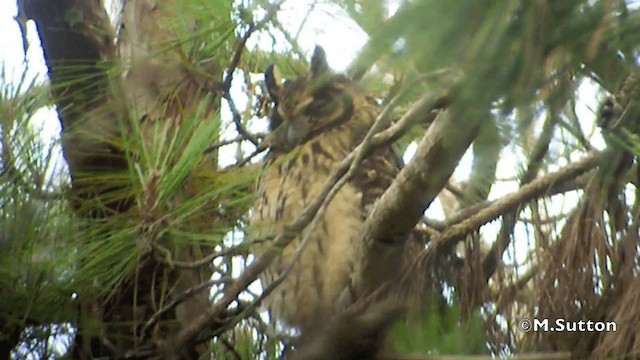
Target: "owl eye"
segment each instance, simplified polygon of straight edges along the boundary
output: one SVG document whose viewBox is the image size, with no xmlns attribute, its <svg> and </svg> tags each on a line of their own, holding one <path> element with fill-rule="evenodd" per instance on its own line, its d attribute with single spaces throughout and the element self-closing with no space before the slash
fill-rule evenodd
<svg viewBox="0 0 640 360">
<path fill-rule="evenodd" d="M 314 117 L 325 115 L 329 113 L 333 110 L 335 103 L 334 99 L 330 98 L 319 98 L 310 103 L 304 110 L 305 115 L 312 116 L 316 116 Z"/>
</svg>

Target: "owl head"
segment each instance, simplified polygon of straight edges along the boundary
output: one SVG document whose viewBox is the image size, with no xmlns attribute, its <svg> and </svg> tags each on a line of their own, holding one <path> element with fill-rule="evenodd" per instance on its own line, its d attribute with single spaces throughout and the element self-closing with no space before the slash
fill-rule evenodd
<svg viewBox="0 0 640 360">
<path fill-rule="evenodd" d="M 271 151 L 278 152 L 288 151 L 304 143 L 325 132 L 333 130 L 351 119 L 354 112 L 354 103 L 361 94 L 346 76 L 333 73 L 328 66 L 324 50 L 318 46 L 314 51 L 306 74 L 293 80 L 282 81 L 279 71 L 275 65 L 270 65 L 265 72 L 265 84 L 272 103 L 269 119 L 270 133 L 265 140 Z"/>
</svg>

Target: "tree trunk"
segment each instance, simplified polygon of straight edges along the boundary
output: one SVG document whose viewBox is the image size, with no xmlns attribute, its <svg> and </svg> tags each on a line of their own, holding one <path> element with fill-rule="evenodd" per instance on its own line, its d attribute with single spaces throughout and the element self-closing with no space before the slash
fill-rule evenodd
<svg viewBox="0 0 640 360">
<path fill-rule="evenodd" d="M 24 0 L 21 5 L 25 15 L 36 22 L 63 131 L 62 142 L 72 181 L 72 204 L 79 215 L 90 219 L 89 224 L 104 222 L 118 216 L 143 213 L 131 192 L 130 160 L 132 150 L 118 145 L 132 130 L 130 124 L 138 121 L 145 146 L 153 146 L 152 135 L 159 129 L 171 134 L 179 129 L 184 119 L 195 116 L 196 108 L 206 93 L 201 81 L 187 71 L 179 46 L 168 46 L 176 36 L 167 25 L 177 6 L 171 1 L 158 2 L 149 0 L 124 2 L 121 29 L 117 35 L 110 23 L 106 11 L 98 1 L 78 0 L 51 1 L 45 0 Z M 209 305 L 207 291 L 202 291 L 182 302 L 141 335 L 150 318 L 177 295 L 211 277 L 210 272 L 193 269 L 177 269 L 167 266 L 149 251 L 138 251 L 138 266 L 116 287 L 105 292 L 109 296 L 96 298 L 90 294 L 79 294 L 81 307 L 73 353 L 75 358 L 86 359 L 104 357 L 116 358 L 148 356 L 159 353 L 167 357 L 192 357 L 198 355 L 192 350 L 172 350 L 171 337 Z M 176 260 L 193 261 L 196 254 L 206 253 L 207 249 L 196 249 L 185 246 L 175 251 Z M 218 69 L 212 66 L 201 70 L 216 78 L 220 78 Z M 210 115 L 216 111 L 218 102 L 214 100 L 203 115 Z M 117 182 L 118 177 L 127 181 Z"/>
</svg>

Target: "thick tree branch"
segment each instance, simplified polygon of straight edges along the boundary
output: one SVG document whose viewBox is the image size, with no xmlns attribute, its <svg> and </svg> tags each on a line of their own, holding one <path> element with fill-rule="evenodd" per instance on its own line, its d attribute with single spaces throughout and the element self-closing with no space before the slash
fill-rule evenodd
<svg viewBox="0 0 640 360">
<path fill-rule="evenodd" d="M 364 237 L 369 242 L 380 242 L 390 243 L 402 241 L 421 218 L 425 210 L 445 185 L 458 163 L 460 159 L 471 143 L 477 133 L 478 123 L 473 119 L 457 119 L 448 111 L 440 114 L 431 125 L 419 145 L 415 157 L 399 174 L 394 182 L 378 201 L 364 226 Z"/>
<path fill-rule="evenodd" d="M 358 286 L 360 292 L 367 293 L 376 290 L 380 278 L 388 278 L 390 274 L 401 275 L 400 264 L 389 259 L 401 259 L 406 241 L 427 208 L 445 185 L 462 157 L 477 134 L 481 117 L 472 117 L 456 116 L 452 109 L 441 112 L 432 123 L 418 146 L 415 156 L 410 163 L 401 170 L 395 180 L 376 203 L 372 212 L 364 223 L 363 232 L 365 248 L 364 252 L 365 256 L 362 271 L 358 276 Z M 425 112 L 416 116 L 426 116 Z"/>
</svg>

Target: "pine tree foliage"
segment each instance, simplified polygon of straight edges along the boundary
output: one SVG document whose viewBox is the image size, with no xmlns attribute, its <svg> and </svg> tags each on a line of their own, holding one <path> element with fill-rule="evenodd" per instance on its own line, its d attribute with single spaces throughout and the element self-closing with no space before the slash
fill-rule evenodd
<svg viewBox="0 0 640 360">
<path fill-rule="evenodd" d="M 246 240 L 253 185 L 259 173 L 267 101 L 259 73 L 274 62 L 289 79 L 305 69 L 313 20 L 328 16 L 357 30 L 367 40 L 347 70 L 393 118 L 382 131 L 400 129 L 390 136 L 400 150 L 418 149 L 406 166 L 429 176 L 410 178 L 416 189 L 392 194 L 396 199 L 382 199 L 372 217 L 383 229 L 418 226 L 428 237 L 413 268 L 420 283 L 410 284 L 420 298 L 391 329 L 390 359 L 400 352 L 424 356 L 452 353 L 504 356 L 530 352 L 582 358 L 634 357 L 640 351 L 638 259 L 639 229 L 640 83 L 637 64 L 640 47 L 640 7 L 632 1 L 349 0 L 285 1 L 162 1 L 112 2 L 109 12 L 95 1 L 20 0 L 18 22 L 36 21 L 50 79 L 44 84 L 23 79 L 9 83 L 9 74 L 0 73 L 0 358 L 209 358 L 224 359 L 279 358 L 295 347 L 295 331 L 276 331 L 259 305 L 263 290 L 254 281 L 270 260 L 253 256 L 254 244 Z M 617 332 L 522 332 L 517 328 L 522 318 L 616 321 Z M 38 110 L 55 107 L 62 130 L 60 138 L 47 139 L 33 121 Z M 390 212 L 393 202 L 406 204 L 402 212 Z M 68 168 L 61 165 L 60 145 Z M 279 234 L 283 242 L 292 234 Z"/>
</svg>

